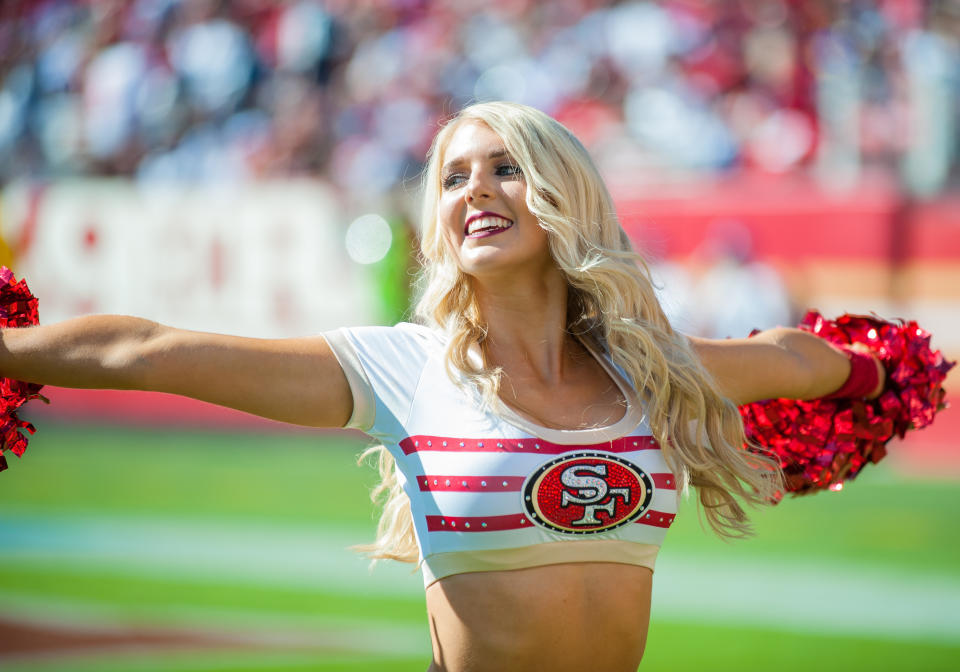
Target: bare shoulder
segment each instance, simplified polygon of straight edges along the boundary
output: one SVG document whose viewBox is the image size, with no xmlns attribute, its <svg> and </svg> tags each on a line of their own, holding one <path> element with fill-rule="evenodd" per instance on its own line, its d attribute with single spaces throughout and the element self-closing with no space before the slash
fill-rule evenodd
<svg viewBox="0 0 960 672">
<path fill-rule="evenodd" d="M 191 331 L 163 327 L 144 345 L 141 353 L 148 379 L 142 384 L 145 388 L 185 395 L 285 422 L 317 427 L 342 427 L 349 418 L 353 405 L 351 389 L 344 372 L 327 339 L 323 335 L 285 339 L 262 339 Z"/>
</svg>

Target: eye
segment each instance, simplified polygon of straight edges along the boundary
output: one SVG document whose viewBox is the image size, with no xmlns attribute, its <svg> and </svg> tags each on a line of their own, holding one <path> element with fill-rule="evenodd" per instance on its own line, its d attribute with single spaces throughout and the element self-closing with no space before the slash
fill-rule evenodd
<svg viewBox="0 0 960 672">
<path fill-rule="evenodd" d="M 515 175 L 522 176 L 523 172 L 519 165 L 512 163 L 505 163 L 497 166 L 497 175 L 502 176 L 508 176 Z"/>
<path fill-rule="evenodd" d="M 442 187 L 445 189 L 451 189 L 457 186 L 467 178 L 461 173 L 453 173 L 446 176 L 442 179 Z"/>
</svg>

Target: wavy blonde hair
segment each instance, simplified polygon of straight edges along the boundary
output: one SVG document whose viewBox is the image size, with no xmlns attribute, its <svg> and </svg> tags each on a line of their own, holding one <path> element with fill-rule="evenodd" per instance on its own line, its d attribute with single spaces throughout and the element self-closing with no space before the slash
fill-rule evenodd
<svg viewBox="0 0 960 672">
<path fill-rule="evenodd" d="M 496 102 L 471 105 L 447 122 L 434 139 L 423 178 L 422 260 L 421 293 L 415 312 L 423 322 L 447 335 L 446 362 L 449 373 L 479 391 L 483 403 L 497 405 L 501 371 L 469 356 L 471 349 L 482 345 L 487 329 L 468 278 L 459 268 L 437 222 L 443 155 L 455 130 L 466 122 L 484 123 L 499 136 L 527 182 L 526 204 L 547 234 L 552 257 L 568 281 L 567 330 L 596 344 L 627 372 L 644 404 L 652 433 L 683 491 L 693 485 L 709 526 L 721 537 L 745 536 L 751 530 L 741 500 L 753 504 L 769 503 L 782 483 L 776 462 L 764 455 L 744 450 L 746 438 L 737 405 L 723 396 L 684 336 L 673 330 L 657 300 L 648 267 L 632 247 L 618 219 L 610 195 L 585 148 L 564 126 L 536 109 L 514 103 Z M 398 482 L 394 460 L 385 447 L 376 445 L 363 454 L 378 457 L 381 481 L 371 496 L 385 504 L 375 543 L 361 548 L 373 557 L 415 562 L 418 557 L 408 499 Z"/>
</svg>

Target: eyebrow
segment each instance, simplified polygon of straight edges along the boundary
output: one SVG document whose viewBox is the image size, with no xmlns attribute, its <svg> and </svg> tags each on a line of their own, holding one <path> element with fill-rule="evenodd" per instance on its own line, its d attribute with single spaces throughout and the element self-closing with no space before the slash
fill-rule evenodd
<svg viewBox="0 0 960 672">
<path fill-rule="evenodd" d="M 458 158 L 445 163 L 440 172 L 444 173 L 457 166 L 465 162 L 465 158 Z M 506 149 L 498 149 L 488 154 L 487 159 L 490 160 L 505 157 L 509 155 Z"/>
</svg>

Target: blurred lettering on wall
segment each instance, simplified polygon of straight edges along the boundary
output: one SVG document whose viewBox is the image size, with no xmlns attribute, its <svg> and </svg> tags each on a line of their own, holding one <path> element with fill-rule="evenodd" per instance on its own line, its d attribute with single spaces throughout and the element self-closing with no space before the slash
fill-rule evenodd
<svg viewBox="0 0 960 672">
<path fill-rule="evenodd" d="M 333 192 L 319 181 L 261 182 L 240 187 L 139 186 L 127 180 L 67 180 L 47 185 L 14 184 L 4 190 L 0 204 L 1 235 L 13 252 L 16 273 L 27 278 L 35 294 L 41 298 L 41 320 L 52 322 L 87 313 L 129 313 L 179 327 L 263 337 L 279 337 L 310 334 L 337 327 L 377 322 L 380 313 L 371 275 L 347 255 L 344 242 L 346 225 Z"/>
</svg>

